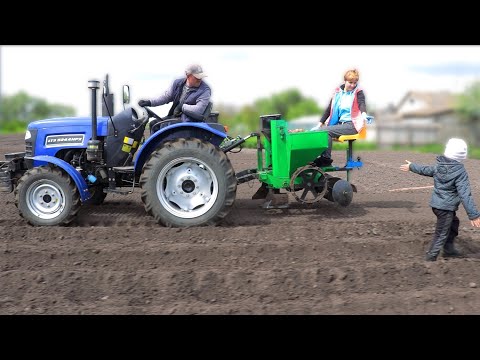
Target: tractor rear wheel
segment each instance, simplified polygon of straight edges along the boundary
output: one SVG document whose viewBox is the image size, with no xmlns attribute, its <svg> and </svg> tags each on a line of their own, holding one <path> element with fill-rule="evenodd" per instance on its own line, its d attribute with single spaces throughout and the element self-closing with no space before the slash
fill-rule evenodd
<svg viewBox="0 0 480 360">
<path fill-rule="evenodd" d="M 167 227 L 182 227 L 212 225 L 217 225 L 229 212 L 234 204 L 237 187 L 237 181 L 233 167 L 229 159 L 225 153 L 210 143 L 196 139 L 181 139 L 165 143 L 161 148 L 153 152 L 151 156 L 144 166 L 140 179 L 141 197 L 147 213 L 153 216 L 157 222 Z"/>
<path fill-rule="evenodd" d="M 28 170 L 19 180 L 14 192 L 15 196 L 15 204 L 19 210 L 21 216 L 29 223 L 34 226 L 50 226 L 67 225 L 72 222 L 79 210 L 81 205 L 79 191 L 71 178 L 64 172 L 58 168 L 46 166 L 47 167 L 38 167 Z"/>
</svg>

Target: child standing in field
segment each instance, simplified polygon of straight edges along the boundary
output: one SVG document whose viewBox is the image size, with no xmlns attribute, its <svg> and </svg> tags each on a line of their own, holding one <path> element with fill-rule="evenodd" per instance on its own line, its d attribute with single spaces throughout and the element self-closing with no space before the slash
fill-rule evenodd
<svg viewBox="0 0 480 360">
<path fill-rule="evenodd" d="M 456 214 L 460 203 L 462 203 L 473 227 L 480 227 L 480 213 L 477 209 L 471 191 L 468 174 L 462 162 L 467 156 L 467 145 L 464 140 L 456 138 L 451 138 L 447 143 L 443 157 L 438 155 L 436 164 L 431 166 L 419 165 L 406 160 L 406 164 L 401 165 L 400 169 L 406 172 L 411 171 L 417 174 L 433 177 L 434 181 L 434 188 L 430 203 L 432 210 L 436 216 L 437 220 L 434 237 L 430 247 L 426 254 L 425 260 L 430 261 L 435 261 L 443 248 L 443 257 L 458 257 L 462 255 L 454 248 L 454 241 L 458 234 L 460 221 Z"/>
</svg>

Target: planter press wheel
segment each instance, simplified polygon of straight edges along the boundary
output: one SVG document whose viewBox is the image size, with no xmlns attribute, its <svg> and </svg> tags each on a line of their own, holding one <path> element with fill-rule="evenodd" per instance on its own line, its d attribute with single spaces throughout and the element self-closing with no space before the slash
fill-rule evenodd
<svg viewBox="0 0 480 360">
<path fill-rule="evenodd" d="M 312 204 L 319 201 L 324 195 L 327 190 L 327 181 L 326 174 L 318 167 L 307 165 L 299 168 L 293 173 L 291 177 L 289 190 L 297 201 L 303 203 Z M 295 184 L 297 178 L 302 178 L 302 184 Z"/>
<path fill-rule="evenodd" d="M 348 206 L 351 202 L 353 198 L 353 194 L 354 190 L 351 184 L 347 181 L 342 179 L 342 180 L 337 181 L 334 185 L 332 191 L 332 195 L 334 202 L 338 203 L 339 205 L 344 207 Z"/>
</svg>

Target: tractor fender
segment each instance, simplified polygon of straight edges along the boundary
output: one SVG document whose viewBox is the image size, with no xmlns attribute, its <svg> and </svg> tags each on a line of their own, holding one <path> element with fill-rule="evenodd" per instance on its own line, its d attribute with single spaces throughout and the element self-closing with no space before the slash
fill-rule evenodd
<svg viewBox="0 0 480 360">
<path fill-rule="evenodd" d="M 227 134 L 211 127 L 207 123 L 199 122 L 183 122 L 179 123 L 173 124 L 156 132 L 149 137 L 138 151 L 138 153 L 134 163 L 135 173 L 140 174 L 145 163 L 149 158 L 153 151 L 160 147 L 162 143 L 180 138 L 196 137 L 195 133 L 201 133 L 205 135 L 211 135 L 210 142 L 217 147 L 227 136 Z"/>
<path fill-rule="evenodd" d="M 42 156 L 26 157 L 24 158 L 27 159 L 41 162 L 40 164 L 45 165 L 43 164 L 49 163 L 53 164 L 63 169 L 74 181 L 79 191 L 81 200 L 83 202 L 89 199 L 91 196 L 86 182 L 80 173 L 72 166 L 68 163 L 61 159 L 52 156 L 44 155 L 40 155 Z"/>
</svg>

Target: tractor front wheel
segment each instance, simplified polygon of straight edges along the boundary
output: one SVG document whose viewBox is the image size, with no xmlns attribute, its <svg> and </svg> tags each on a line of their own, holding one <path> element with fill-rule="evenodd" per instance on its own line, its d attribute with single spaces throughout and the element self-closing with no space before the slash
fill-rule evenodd
<svg viewBox="0 0 480 360">
<path fill-rule="evenodd" d="M 48 226 L 67 225 L 72 222 L 79 210 L 81 205 L 79 192 L 72 179 L 68 175 L 58 168 L 46 166 L 47 167 L 37 167 L 27 171 L 19 180 L 14 192 L 15 196 L 15 204 L 19 210 L 21 216 L 29 223 L 34 226 Z"/>
</svg>

